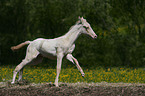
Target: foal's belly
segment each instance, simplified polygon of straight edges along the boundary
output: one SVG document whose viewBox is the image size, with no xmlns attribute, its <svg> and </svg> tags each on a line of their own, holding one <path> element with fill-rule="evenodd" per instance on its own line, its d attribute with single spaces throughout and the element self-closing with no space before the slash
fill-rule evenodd
<svg viewBox="0 0 145 96">
<path fill-rule="evenodd" d="M 48 52 L 44 51 L 41 50 L 39 51 L 42 56 L 50 59 L 56 59 L 56 52 L 54 51 L 53 53 L 52 51 L 50 52 L 46 51 Z"/>
<path fill-rule="evenodd" d="M 47 58 L 55 60 L 56 58 L 57 57 L 50 54 L 42 54 L 42 56 Z"/>
</svg>

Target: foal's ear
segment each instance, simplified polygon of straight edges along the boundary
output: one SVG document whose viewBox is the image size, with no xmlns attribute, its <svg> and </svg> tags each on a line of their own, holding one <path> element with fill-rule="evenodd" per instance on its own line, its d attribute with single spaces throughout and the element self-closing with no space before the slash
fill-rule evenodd
<svg viewBox="0 0 145 96">
<path fill-rule="evenodd" d="M 79 21 L 77 22 L 82 23 L 81 17 L 80 16 L 78 17 Z"/>
<path fill-rule="evenodd" d="M 80 23 L 82 23 L 82 18 L 84 18 L 79 16 L 78 18 Z"/>
<path fill-rule="evenodd" d="M 82 18 L 80 16 L 77 18 L 81 21 Z"/>
<path fill-rule="evenodd" d="M 80 20 L 81 18 L 79 15 L 78 19 Z"/>
<path fill-rule="evenodd" d="M 79 16 L 78 19 L 80 19 L 80 20 L 85 18 Z"/>
</svg>

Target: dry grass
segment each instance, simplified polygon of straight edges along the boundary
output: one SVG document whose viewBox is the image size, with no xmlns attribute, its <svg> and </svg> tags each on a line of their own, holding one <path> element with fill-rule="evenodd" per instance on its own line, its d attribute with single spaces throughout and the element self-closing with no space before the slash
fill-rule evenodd
<svg viewBox="0 0 145 96">
<path fill-rule="evenodd" d="M 62 96 L 97 96 L 145 96 L 145 84 L 133 83 L 108 83 L 104 82 L 98 83 L 79 83 L 81 82 L 75 83 L 61 83 L 60 81 L 59 86 L 61 87 L 56 87 L 51 83 L 37 83 L 39 84 L 31 83 L 25 83 L 28 81 L 21 81 L 23 82 L 12 85 L 8 82 L 0 82 L 0 96 L 15 96 L 17 95 L 22 96 L 26 95 L 25 96 L 59 96 L 57 95 Z"/>
</svg>

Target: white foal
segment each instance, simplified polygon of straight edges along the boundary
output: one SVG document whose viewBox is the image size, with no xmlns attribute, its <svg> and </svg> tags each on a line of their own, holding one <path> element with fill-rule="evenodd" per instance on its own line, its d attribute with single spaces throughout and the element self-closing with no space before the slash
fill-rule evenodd
<svg viewBox="0 0 145 96">
<path fill-rule="evenodd" d="M 58 88 L 58 80 L 61 69 L 62 60 L 65 55 L 67 59 L 76 65 L 79 71 L 81 72 L 82 76 L 84 76 L 85 75 L 77 60 L 77 59 L 72 56 L 72 53 L 75 47 L 74 41 L 75 42 L 76 38 L 77 39 L 79 35 L 83 33 L 89 35 L 93 38 L 97 38 L 97 36 L 92 29 L 90 25 L 83 17 L 81 19 L 79 16 L 79 19 L 77 23 L 73 26 L 70 28 L 69 32 L 62 36 L 57 38 L 51 39 L 46 39 L 40 38 L 33 41 L 27 41 L 16 46 L 10 48 L 13 50 L 16 50 L 24 46 L 25 45 L 29 44 L 27 48 L 26 56 L 24 60 L 18 65 L 16 67 L 13 74 L 13 79 L 11 83 L 14 84 L 17 73 L 19 72 L 19 77 L 18 81 L 22 79 L 23 67 L 28 64 L 36 64 L 41 63 L 41 62 L 44 56 L 45 57 L 52 59 L 57 59 L 57 73 L 55 81 L 54 85 L 55 84 Z"/>
</svg>

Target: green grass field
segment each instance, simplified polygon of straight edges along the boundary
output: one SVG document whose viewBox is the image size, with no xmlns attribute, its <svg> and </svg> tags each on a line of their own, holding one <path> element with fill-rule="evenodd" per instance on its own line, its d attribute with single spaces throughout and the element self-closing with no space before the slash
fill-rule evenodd
<svg viewBox="0 0 145 96">
<path fill-rule="evenodd" d="M 59 81 L 60 82 L 68 83 L 85 82 L 89 83 L 93 82 L 95 83 L 100 82 L 117 83 L 121 82 L 126 83 L 145 83 L 145 69 L 143 68 L 136 68 L 138 69 L 130 68 L 105 68 L 99 67 L 92 70 L 90 69 L 84 69 L 85 77 L 83 78 L 78 70 L 74 68 L 64 69 L 62 69 L 60 74 Z M 35 67 L 29 67 L 29 66 L 24 68 L 23 77 L 23 79 L 25 79 L 31 82 L 36 83 L 51 82 L 53 83 L 55 79 L 56 73 L 56 69 L 49 69 L 33 66 Z M 8 66 L 0 66 L 0 82 L 5 82 L 13 79 L 12 78 L 14 68 L 12 68 Z M 18 76 L 17 77 L 18 79 Z"/>
</svg>

